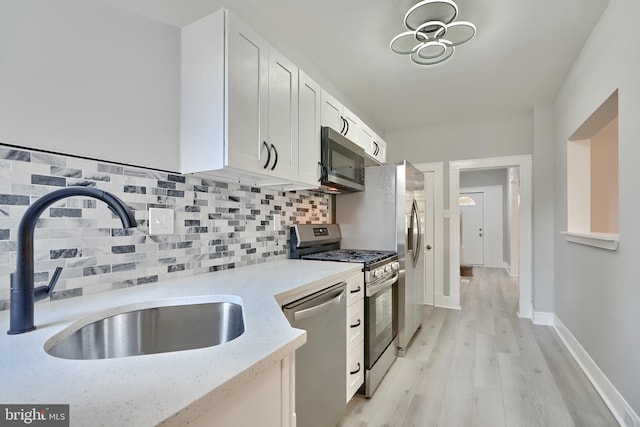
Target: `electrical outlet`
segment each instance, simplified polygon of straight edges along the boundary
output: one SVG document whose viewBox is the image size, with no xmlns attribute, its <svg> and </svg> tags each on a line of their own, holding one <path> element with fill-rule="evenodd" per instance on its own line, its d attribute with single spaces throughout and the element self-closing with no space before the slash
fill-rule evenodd
<svg viewBox="0 0 640 427">
<path fill-rule="evenodd" d="M 153 235 L 164 234 L 174 234 L 174 212 L 172 209 L 154 208 L 149 208 L 149 234 Z"/>
</svg>

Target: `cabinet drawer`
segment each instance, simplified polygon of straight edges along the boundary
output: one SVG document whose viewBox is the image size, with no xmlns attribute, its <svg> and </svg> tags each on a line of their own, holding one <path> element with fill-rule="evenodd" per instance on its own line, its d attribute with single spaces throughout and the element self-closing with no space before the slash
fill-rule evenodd
<svg viewBox="0 0 640 427">
<path fill-rule="evenodd" d="M 364 346 L 362 342 L 357 347 L 348 352 L 347 359 L 347 373 L 346 371 L 347 379 L 346 402 L 350 401 L 354 395 L 364 382 L 365 367 L 364 364 Z"/>
<path fill-rule="evenodd" d="M 364 341 L 364 304 L 363 300 L 360 300 L 347 307 L 347 332 L 346 330 L 347 338 L 347 353 L 357 346 L 362 346 Z"/>
<path fill-rule="evenodd" d="M 355 302 L 364 298 L 364 294 L 365 290 L 364 285 L 364 274 L 360 272 L 351 276 L 346 279 L 347 285 L 347 306 L 351 305 Z"/>
</svg>

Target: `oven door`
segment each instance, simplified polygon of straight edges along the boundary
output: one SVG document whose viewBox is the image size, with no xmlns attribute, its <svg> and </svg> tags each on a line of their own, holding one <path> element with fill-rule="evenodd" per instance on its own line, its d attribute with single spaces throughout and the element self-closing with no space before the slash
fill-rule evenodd
<svg viewBox="0 0 640 427">
<path fill-rule="evenodd" d="M 397 293 L 395 290 L 398 280 L 398 274 L 396 273 L 389 279 L 385 279 L 379 284 L 369 286 L 370 294 L 365 297 L 365 364 L 368 370 L 372 367 L 395 338 L 397 334 L 397 328 L 396 303 Z"/>
</svg>

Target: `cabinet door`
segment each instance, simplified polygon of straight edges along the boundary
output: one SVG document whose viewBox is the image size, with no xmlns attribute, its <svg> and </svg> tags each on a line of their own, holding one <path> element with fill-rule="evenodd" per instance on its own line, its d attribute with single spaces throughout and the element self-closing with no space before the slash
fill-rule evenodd
<svg viewBox="0 0 640 427">
<path fill-rule="evenodd" d="M 343 135 L 350 139 L 350 140 L 359 144 L 358 140 L 359 136 L 360 119 L 352 112 L 343 106 L 342 109 L 342 116 L 346 122 L 346 126 Z"/>
<path fill-rule="evenodd" d="M 322 89 L 322 93 L 321 100 L 322 98 L 321 120 L 322 126 L 326 126 L 330 127 L 341 134 L 346 129 L 346 125 L 342 117 L 342 104 L 337 101 L 338 100 Z"/>
<path fill-rule="evenodd" d="M 227 82 L 228 94 L 227 108 L 228 128 L 227 143 L 225 155 L 227 165 L 251 172 L 262 172 L 268 153 L 263 143 L 268 137 L 268 121 L 266 116 L 268 109 L 268 44 L 257 34 L 231 13 L 228 13 L 227 38 Z"/>
<path fill-rule="evenodd" d="M 377 150 L 376 159 L 382 163 L 386 163 L 386 142 L 382 139 L 378 137 L 374 140 L 377 145 Z"/>
<path fill-rule="evenodd" d="M 294 181 L 298 180 L 298 68 L 273 48 L 269 50 L 269 58 L 268 129 L 268 137 L 265 141 L 271 151 L 271 158 L 266 170 L 269 175 Z"/>
<path fill-rule="evenodd" d="M 359 136 L 357 139 L 357 143 L 364 149 L 367 154 L 372 155 L 373 151 L 372 150 L 374 135 L 373 131 L 365 125 L 361 124 L 359 128 Z"/>
<path fill-rule="evenodd" d="M 321 89 L 319 85 L 307 76 L 304 72 L 299 71 L 299 91 L 298 95 L 299 103 L 299 114 L 298 118 L 299 130 L 299 143 L 298 164 L 299 170 L 298 181 L 302 183 L 318 187 L 320 175 L 319 164 L 320 160 L 321 126 L 320 115 L 321 117 Z"/>
<path fill-rule="evenodd" d="M 364 344 L 361 342 L 359 346 L 353 348 L 347 355 L 347 367 L 346 376 L 347 380 L 346 399 L 347 404 L 351 400 L 357 391 L 362 385 L 364 382 L 364 374 L 365 369 L 364 362 Z"/>
</svg>

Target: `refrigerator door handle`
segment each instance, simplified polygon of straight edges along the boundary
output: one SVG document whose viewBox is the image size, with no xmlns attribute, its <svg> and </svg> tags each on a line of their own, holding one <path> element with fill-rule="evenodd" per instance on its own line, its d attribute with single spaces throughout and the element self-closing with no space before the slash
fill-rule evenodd
<svg viewBox="0 0 640 427">
<path fill-rule="evenodd" d="M 414 248 L 412 248 L 413 252 L 412 258 L 413 262 L 414 269 L 417 265 L 420 256 L 421 246 L 422 244 L 421 239 L 422 241 L 421 234 L 422 234 L 419 214 L 419 210 L 418 205 L 416 200 L 414 198 L 412 206 L 412 223 L 415 216 L 415 224 L 417 227 L 417 236 L 416 243 Z M 413 225 L 411 228 L 413 233 Z"/>
</svg>

